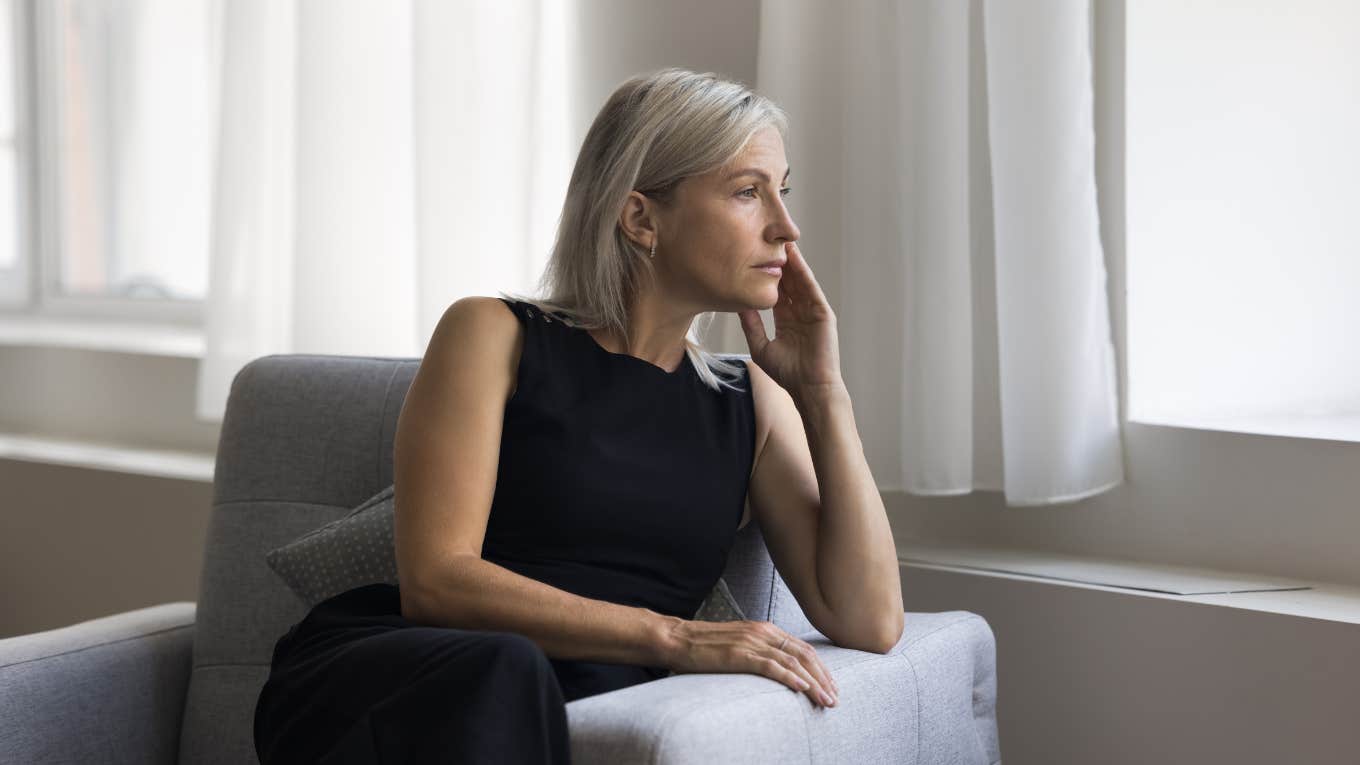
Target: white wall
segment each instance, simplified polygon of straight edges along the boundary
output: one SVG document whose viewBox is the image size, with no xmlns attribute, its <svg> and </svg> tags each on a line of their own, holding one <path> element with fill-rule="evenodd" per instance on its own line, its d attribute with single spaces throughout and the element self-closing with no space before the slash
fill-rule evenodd
<svg viewBox="0 0 1360 765">
<path fill-rule="evenodd" d="M 1360 683 L 1360 645 L 1354 624 L 1186 602 L 1173 596 L 1151 597 L 1146 593 L 1001 574 L 962 573 L 909 564 L 901 569 L 904 600 L 908 612 L 970 611 L 984 616 L 996 637 L 999 741 L 1005 765 L 1266 765 L 1355 762 L 1360 732 L 1355 725 L 1355 689 Z"/>
<path fill-rule="evenodd" d="M 0 637 L 32 632 L 162 602 L 196 599 L 211 501 L 212 484 L 21 461 L 0 459 Z M 0 432 L 100 440 L 152 448 L 215 451 L 218 428 L 192 419 L 197 360 L 67 349 L 0 346 Z"/>
</svg>

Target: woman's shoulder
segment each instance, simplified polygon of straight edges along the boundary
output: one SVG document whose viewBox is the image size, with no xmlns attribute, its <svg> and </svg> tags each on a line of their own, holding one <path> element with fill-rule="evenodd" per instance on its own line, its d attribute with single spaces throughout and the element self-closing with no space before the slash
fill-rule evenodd
<svg viewBox="0 0 1360 765">
<path fill-rule="evenodd" d="M 474 325 L 476 328 L 495 332 L 498 328 L 501 335 L 513 334 L 519 323 L 516 317 L 516 308 L 520 306 L 519 302 L 498 297 L 474 295 L 456 299 L 446 310 L 439 323 L 455 323 L 461 325 Z"/>
<path fill-rule="evenodd" d="M 477 367 L 489 374 L 505 375 L 507 385 L 513 390 L 515 373 L 524 342 L 524 330 L 512 307 L 498 298 L 482 296 L 465 296 L 454 301 L 445 311 L 434 330 L 422 361 L 422 366 L 449 367 L 453 365 L 462 365 L 469 359 L 476 359 Z"/>
</svg>

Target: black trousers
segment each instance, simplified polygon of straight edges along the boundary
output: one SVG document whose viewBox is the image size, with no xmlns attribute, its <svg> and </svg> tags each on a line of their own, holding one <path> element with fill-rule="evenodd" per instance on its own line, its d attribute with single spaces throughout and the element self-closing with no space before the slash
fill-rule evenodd
<svg viewBox="0 0 1360 765">
<path fill-rule="evenodd" d="M 275 643 L 269 676 L 258 698 L 254 719 L 254 742 L 261 765 L 320 763 L 324 765 L 390 765 L 406 763 L 570 763 L 565 705 L 568 701 L 664 677 L 665 668 L 548 659 L 538 644 L 517 633 L 422 626 L 401 617 L 399 590 L 392 584 L 371 584 L 342 593 L 320 603 Z"/>
</svg>

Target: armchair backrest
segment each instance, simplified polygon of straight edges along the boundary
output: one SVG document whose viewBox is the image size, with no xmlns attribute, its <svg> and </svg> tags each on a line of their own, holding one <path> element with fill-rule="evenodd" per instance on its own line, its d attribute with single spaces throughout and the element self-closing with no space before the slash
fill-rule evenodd
<svg viewBox="0 0 1360 765">
<path fill-rule="evenodd" d="M 213 505 L 200 584 L 192 668 L 180 745 L 180 763 L 236 763 L 253 761 L 253 708 L 268 673 L 275 641 L 306 614 L 306 608 L 265 564 L 265 553 L 341 516 L 393 482 L 393 441 L 398 415 L 420 359 L 287 354 L 261 357 L 244 366 L 233 380 L 221 429 L 214 476 Z M 796 635 L 813 629 L 771 562 L 757 523 L 753 519 L 738 535 L 723 576 L 748 619 L 772 621 Z"/>
</svg>

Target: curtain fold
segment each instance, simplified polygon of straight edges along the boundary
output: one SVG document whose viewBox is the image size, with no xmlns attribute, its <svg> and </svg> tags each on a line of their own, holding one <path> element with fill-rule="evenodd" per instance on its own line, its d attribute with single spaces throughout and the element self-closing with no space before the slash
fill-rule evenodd
<svg viewBox="0 0 1360 765">
<path fill-rule="evenodd" d="M 1054 0 L 1023 3 L 941 0 L 868 0 L 834 5 L 810 0 L 764 0 L 756 86 L 790 113 L 791 206 L 803 232 L 803 249 L 837 310 L 844 373 L 854 399 L 863 443 L 880 488 L 925 496 L 961 495 L 980 489 L 1002 492 L 1008 506 L 1072 503 L 1123 483 L 1123 457 L 1104 263 L 1096 207 L 1088 2 Z"/>
<path fill-rule="evenodd" d="M 236 0 L 226 4 L 209 287 L 205 308 L 205 354 L 198 373 L 197 418 L 220 423 L 233 377 L 250 360 L 278 352 L 419 357 L 444 308 L 461 296 L 529 289 L 546 262 L 572 162 L 565 88 L 570 79 L 572 3 L 548 0 L 359 2 Z"/>
</svg>

